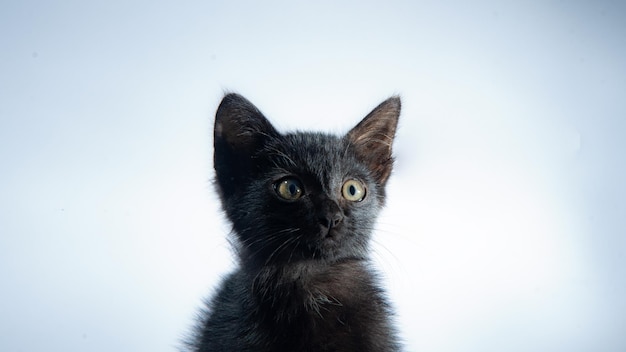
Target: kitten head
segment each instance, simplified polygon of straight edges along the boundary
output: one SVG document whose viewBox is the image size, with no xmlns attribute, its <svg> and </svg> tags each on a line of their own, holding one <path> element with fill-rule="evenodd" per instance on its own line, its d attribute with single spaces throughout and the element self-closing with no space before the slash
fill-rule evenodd
<svg viewBox="0 0 626 352">
<path fill-rule="evenodd" d="M 228 94 L 223 98 L 216 115 L 214 137 L 214 164 L 216 172 L 216 184 L 227 216 L 233 225 L 238 253 L 243 263 L 254 267 L 292 263 L 299 261 L 322 260 L 330 261 L 351 258 L 364 258 L 376 217 L 385 200 L 385 184 L 391 172 L 393 161 L 391 149 L 400 110 L 400 98 L 393 97 L 383 102 L 344 136 L 301 132 L 280 134 L 254 105 L 240 95 Z"/>
</svg>

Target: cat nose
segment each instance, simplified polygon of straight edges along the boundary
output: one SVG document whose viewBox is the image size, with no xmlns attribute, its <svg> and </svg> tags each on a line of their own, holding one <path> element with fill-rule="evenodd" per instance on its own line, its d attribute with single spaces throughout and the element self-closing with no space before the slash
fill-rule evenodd
<svg viewBox="0 0 626 352">
<path fill-rule="evenodd" d="M 327 214 L 324 216 L 320 216 L 319 221 L 322 226 L 329 229 L 337 226 L 342 222 L 343 218 L 343 216 L 339 213 L 336 213 L 332 214 Z"/>
<path fill-rule="evenodd" d="M 329 200 L 325 200 L 321 205 L 318 215 L 318 220 L 321 226 L 324 233 L 328 235 L 331 229 L 337 227 L 343 220 L 343 215 L 341 210 L 336 202 Z"/>
</svg>

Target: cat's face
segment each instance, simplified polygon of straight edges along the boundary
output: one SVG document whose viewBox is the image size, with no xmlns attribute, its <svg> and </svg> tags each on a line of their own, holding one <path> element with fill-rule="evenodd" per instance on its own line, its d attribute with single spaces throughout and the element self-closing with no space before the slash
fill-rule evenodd
<svg viewBox="0 0 626 352">
<path fill-rule="evenodd" d="M 229 94 L 223 100 L 216 115 L 214 160 L 217 185 L 225 210 L 237 236 L 239 254 L 245 263 L 257 266 L 290 263 L 305 260 L 334 260 L 365 257 L 376 217 L 385 199 L 384 187 L 392 167 L 391 145 L 395 132 L 400 106 L 399 98 L 392 98 L 384 102 L 347 134 L 341 137 L 318 133 L 279 134 L 256 108 L 244 98 L 235 94 Z"/>
</svg>

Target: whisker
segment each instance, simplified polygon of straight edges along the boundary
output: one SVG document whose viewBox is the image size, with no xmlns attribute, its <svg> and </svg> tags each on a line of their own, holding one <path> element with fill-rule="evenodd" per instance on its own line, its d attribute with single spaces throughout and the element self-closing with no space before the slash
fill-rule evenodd
<svg viewBox="0 0 626 352">
<path fill-rule="evenodd" d="M 298 165 L 297 164 L 292 158 L 282 151 L 278 149 L 275 147 L 267 147 L 267 149 L 270 153 L 281 157 L 288 161 L 290 165 L 295 167 Z"/>
<path fill-rule="evenodd" d="M 269 263 L 276 254 L 280 253 L 281 249 L 287 248 L 285 247 L 295 239 L 293 238 L 289 238 L 277 247 L 274 250 L 268 257 L 265 262 L 265 265 L 268 265 Z"/>
<path fill-rule="evenodd" d="M 280 240 L 282 233 L 290 233 L 298 230 L 290 228 L 291 229 L 284 229 L 267 236 L 261 236 L 257 238 L 253 241 L 246 244 L 243 248 L 250 249 L 257 245 L 261 245 L 255 251 L 251 253 L 251 256 L 255 256 L 268 247 L 279 240 Z"/>
<path fill-rule="evenodd" d="M 287 262 L 290 263 L 293 256 L 294 252 L 297 247 L 297 245 L 295 246 L 293 246 L 293 248 L 291 252 Z M 302 237 L 301 233 L 300 235 L 299 235 L 295 238 L 294 243 L 295 243 L 299 242 Z"/>
</svg>

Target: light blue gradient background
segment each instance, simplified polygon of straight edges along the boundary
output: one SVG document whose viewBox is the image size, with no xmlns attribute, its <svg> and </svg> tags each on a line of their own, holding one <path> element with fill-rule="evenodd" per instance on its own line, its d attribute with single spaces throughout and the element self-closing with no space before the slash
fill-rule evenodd
<svg viewBox="0 0 626 352">
<path fill-rule="evenodd" d="M 212 188 L 212 116 L 224 91 L 234 90 L 250 98 L 281 130 L 308 129 L 344 133 L 378 103 L 393 93 L 402 94 L 404 106 L 396 145 L 397 167 L 389 186 L 388 207 L 379 222 L 373 254 L 398 313 L 397 320 L 408 351 L 626 351 L 626 159 L 626 8 L 622 2 L 594 1 L 454 2 L 223 2 L 4 1 L 0 7 L 0 351 L 174 351 L 191 326 L 198 307 L 232 265 L 226 235 L 228 231 Z"/>
</svg>

